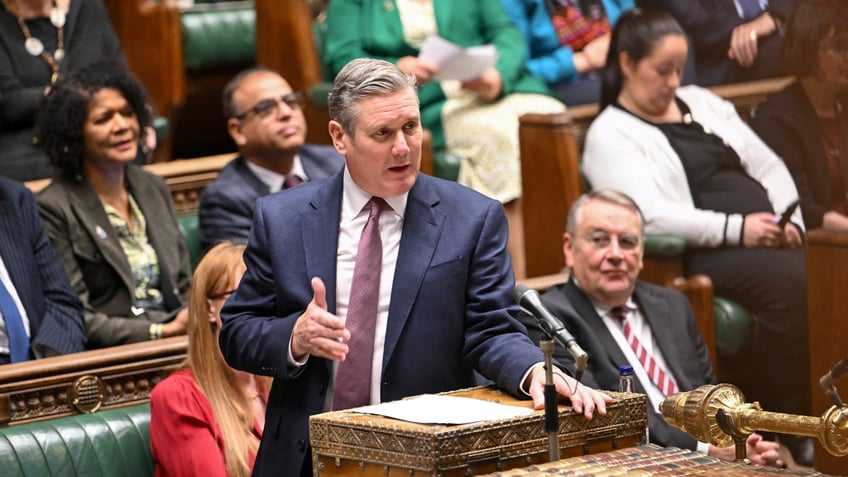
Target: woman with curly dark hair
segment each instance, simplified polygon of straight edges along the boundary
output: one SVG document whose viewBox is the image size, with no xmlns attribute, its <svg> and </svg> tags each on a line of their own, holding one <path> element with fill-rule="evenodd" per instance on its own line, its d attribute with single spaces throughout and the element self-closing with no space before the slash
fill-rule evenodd
<svg viewBox="0 0 848 477">
<path fill-rule="evenodd" d="M 187 318 L 184 306 L 191 274 L 187 249 L 179 229 L 169 190 L 162 179 L 132 164 L 146 132 L 140 125 L 149 123 L 148 98 L 141 85 L 122 63 L 107 60 L 95 63 L 56 83 L 47 97 L 36 123 L 36 138 L 61 174 L 37 197 L 46 228 L 75 290 L 83 300 L 89 348 L 96 348 L 184 334 Z"/>
</svg>

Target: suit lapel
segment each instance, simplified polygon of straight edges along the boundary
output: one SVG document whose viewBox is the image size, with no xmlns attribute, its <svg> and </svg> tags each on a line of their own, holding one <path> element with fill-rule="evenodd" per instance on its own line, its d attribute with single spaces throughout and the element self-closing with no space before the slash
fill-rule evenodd
<svg viewBox="0 0 848 477">
<path fill-rule="evenodd" d="M 684 338 L 675 335 L 681 327 L 672 325 L 673 320 L 684 318 L 682 317 L 670 316 L 670 312 L 666 301 L 638 283 L 634 293 L 637 302 L 644 318 L 649 324 L 655 343 L 663 357 L 675 381 L 680 389 L 690 389 L 683 370 L 680 365 L 678 357 L 670 353 L 669 344 Z"/>
<path fill-rule="evenodd" d="M 16 210 L 16 205 L 10 198 L 0 201 L 0 255 L 15 288 L 28 313 L 32 312 L 27 307 L 26 290 L 23 285 L 28 282 L 22 278 L 31 274 L 34 270 L 28 270 L 21 262 L 23 244 L 30 246 L 30 240 L 36 240 L 27 235 L 25 240 L 18 229 L 21 225 L 15 220 L 19 215 L 20 210 Z"/>
<path fill-rule="evenodd" d="M 134 290 L 135 287 L 130 265 L 122 249 L 117 235 L 110 223 L 103 206 L 96 193 L 86 180 L 79 182 L 71 181 L 67 182 L 69 192 L 68 197 L 72 211 L 79 219 L 81 226 L 86 230 L 95 246 L 107 262 L 118 273 L 128 290 Z"/>
<path fill-rule="evenodd" d="M 610 365 L 613 369 L 618 370 L 619 366 L 629 362 L 626 357 L 604 323 L 602 317 L 598 315 L 593 304 L 583 292 L 578 288 L 572 278 L 565 286 L 565 292 L 570 302 L 581 317 L 584 317 L 584 321 L 597 338 L 606 353 Z M 636 386 L 639 387 L 638 380 Z"/>
<path fill-rule="evenodd" d="M 335 314 L 336 300 L 336 263 L 338 247 L 338 234 L 341 206 L 344 168 L 330 180 L 323 183 L 320 189 L 309 202 L 313 210 L 303 216 L 302 239 L 304 246 L 308 279 L 316 276 L 321 277 L 325 284 L 327 304 L 330 312 Z"/>
<path fill-rule="evenodd" d="M 437 209 L 439 199 L 431 187 L 431 179 L 420 173 L 409 194 L 393 283 L 386 334 L 383 362 L 383 371 L 390 360 L 420 290 L 426 272 L 430 264 L 438 243 L 445 217 Z"/>
</svg>

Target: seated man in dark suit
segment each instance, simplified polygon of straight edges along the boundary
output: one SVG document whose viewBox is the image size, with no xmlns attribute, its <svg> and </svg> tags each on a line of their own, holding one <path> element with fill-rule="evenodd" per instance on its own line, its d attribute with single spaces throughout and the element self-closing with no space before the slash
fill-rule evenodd
<svg viewBox="0 0 848 477">
<path fill-rule="evenodd" d="M 480 374 L 516 396 L 533 396 L 535 408 L 543 407 L 544 358 L 514 317 L 518 310 L 513 295 L 514 280 L 507 248 L 507 221 L 500 203 L 454 182 L 433 178 L 419 172 L 423 134 L 415 80 L 387 61 L 362 58 L 353 60 L 336 77 L 329 97 L 330 129 L 335 148 L 346 157 L 346 167 L 336 175 L 258 200 L 244 261 L 247 269 L 235 293 L 223 307 L 219 343 L 230 367 L 275 378 L 267 404 L 265 427 L 253 472 L 253 476 L 313 476 L 308 429 L 309 415 L 472 386 Z M 570 399 L 574 410 L 590 419 L 595 412 L 604 415 L 609 396 L 580 385 L 557 369 L 556 390 Z"/>
<path fill-rule="evenodd" d="M 223 93 L 223 111 L 229 133 L 238 147 L 240 155 L 224 167 L 219 176 L 202 194 L 199 207 L 199 242 L 204 249 L 221 240 L 246 241 L 251 226 L 255 200 L 268 194 L 297 185 L 302 182 L 323 178 L 338 172 L 343 166 L 344 160 L 333 147 L 305 144 L 307 127 L 303 111 L 304 100 L 302 93 L 294 92 L 285 79 L 277 73 L 265 67 L 254 67 L 240 73 L 229 82 Z"/>
<path fill-rule="evenodd" d="M 21 184 L 10 179 L 0 178 L 0 364 L 84 351 L 86 338 L 81 301 L 71 286 L 60 261 L 46 234 L 32 193 Z"/>
<path fill-rule="evenodd" d="M 708 86 L 765 79 L 781 75 L 780 60 L 783 26 L 798 4 L 800 0 L 638 0 L 637 4 L 642 8 L 664 10 L 673 16 L 687 33 L 692 46 L 690 56 L 694 57 L 695 85 Z"/>
<path fill-rule="evenodd" d="M 657 410 L 666 394 L 690 390 L 715 381 L 709 355 L 695 321 L 692 309 L 685 296 L 676 291 L 637 280 L 643 261 L 643 220 L 637 205 L 625 194 L 608 190 L 586 193 L 575 202 L 569 213 L 564 241 L 564 252 L 571 276 L 568 282 L 550 289 L 542 295 L 543 304 L 558 318 L 587 352 L 589 359 L 583 381 L 589 388 L 614 389 L 618 386 L 620 365 L 631 365 L 634 370 L 634 391 L 647 394 L 649 402 L 649 440 L 659 445 L 695 449 L 730 460 L 736 457 L 733 448 L 718 448 L 705 443 L 697 443 L 694 438 L 665 422 Z M 756 465 L 778 464 L 777 444 L 762 440 L 761 435 L 753 434 L 747 441 L 748 456 Z M 535 319 L 523 313 L 520 317 L 534 341 L 539 342 L 543 332 Z M 558 362 L 573 369 L 574 361 L 566 349 L 557 346 L 554 357 Z M 647 353 L 642 362 L 633 349 L 639 345 Z M 649 375 L 650 364 L 659 370 Z"/>
</svg>

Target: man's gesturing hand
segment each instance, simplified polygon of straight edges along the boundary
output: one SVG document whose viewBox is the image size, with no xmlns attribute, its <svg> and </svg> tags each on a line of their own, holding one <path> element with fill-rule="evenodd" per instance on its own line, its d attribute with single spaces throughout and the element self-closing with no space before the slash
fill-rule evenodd
<svg viewBox="0 0 848 477">
<path fill-rule="evenodd" d="M 313 298 L 304 312 L 298 317 L 293 329 L 291 344 L 292 357 L 300 361 L 307 355 L 326 358 L 340 361 L 344 360 L 348 351 L 348 346 L 345 342 L 350 339 L 350 333 L 345 327 L 342 319 L 333 314 L 329 313 L 326 301 L 326 289 L 322 280 L 315 276 L 311 282 L 313 293 Z"/>
</svg>

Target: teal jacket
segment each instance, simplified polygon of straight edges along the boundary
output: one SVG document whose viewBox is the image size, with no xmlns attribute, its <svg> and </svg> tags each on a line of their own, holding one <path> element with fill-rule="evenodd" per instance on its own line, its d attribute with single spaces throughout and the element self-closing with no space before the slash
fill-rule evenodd
<svg viewBox="0 0 848 477">
<path fill-rule="evenodd" d="M 463 47 L 494 44 L 499 56 L 496 67 L 502 78 L 504 94 L 519 92 L 551 95 L 545 83 L 531 74 L 525 67 L 525 39 L 506 14 L 500 0 L 433 0 L 438 32 L 440 36 Z M 327 14 L 327 27 L 323 56 L 327 70 L 336 75 L 346 63 L 356 58 L 367 57 L 383 59 L 395 63 L 402 56 L 418 56 L 418 50 L 404 42 L 402 27 L 395 0 L 334 0 L 329 3 Z M 431 82 L 420 88 L 419 93 L 423 125 L 432 132 L 434 145 L 438 147 L 444 147 L 444 136 L 441 124 L 441 109 L 447 99 L 437 82 Z"/>
</svg>

